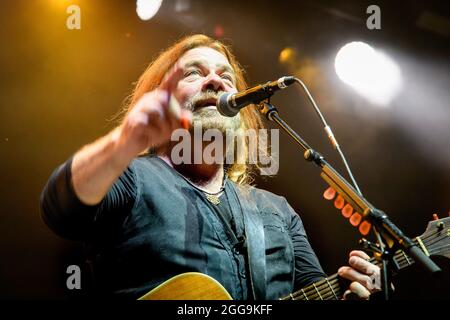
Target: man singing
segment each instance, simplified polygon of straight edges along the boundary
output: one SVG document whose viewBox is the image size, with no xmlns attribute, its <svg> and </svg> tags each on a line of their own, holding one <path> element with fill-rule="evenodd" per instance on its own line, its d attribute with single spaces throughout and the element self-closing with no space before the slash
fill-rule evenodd
<svg viewBox="0 0 450 320">
<path fill-rule="evenodd" d="M 92 264 L 96 288 L 102 293 L 120 297 L 137 298 L 174 276 L 188 272 L 198 272 L 208 275 L 218 281 L 234 299 L 278 299 L 326 277 L 308 240 L 301 220 L 284 198 L 251 186 L 250 174 L 252 169 L 247 160 L 230 163 L 223 161 L 179 161 L 174 159 L 175 140 L 171 139 L 173 131 L 185 127 L 191 135 L 194 128 L 214 129 L 222 133 L 261 129 L 262 124 L 258 111 L 251 107 L 243 108 L 236 117 L 222 117 L 215 107 L 218 96 L 225 92 L 235 92 L 246 88 L 242 69 L 227 46 L 204 35 L 195 35 L 184 38 L 162 53 L 147 69 L 140 78 L 134 90 L 125 116 L 120 125 L 105 136 L 82 148 L 53 172 L 41 195 L 42 218 L 55 233 L 66 238 L 81 241 L 86 244 L 88 259 Z M 348 265 L 339 269 L 339 275 L 349 281 L 343 297 L 356 296 L 365 299 L 380 288 L 380 269 L 367 261 L 369 257 L 363 251 L 351 251 Z M 248 140 L 241 139 L 242 147 L 240 156 L 246 157 L 250 154 Z M 193 159 L 199 154 L 185 154 L 199 152 L 196 148 L 183 149 L 183 157 Z M 201 141 L 201 153 L 211 142 Z M 224 156 L 232 149 L 224 146 Z"/>
</svg>

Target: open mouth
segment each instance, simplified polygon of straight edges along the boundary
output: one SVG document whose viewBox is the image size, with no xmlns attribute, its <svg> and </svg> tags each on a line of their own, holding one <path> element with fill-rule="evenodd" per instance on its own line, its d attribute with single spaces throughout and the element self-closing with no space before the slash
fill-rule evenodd
<svg viewBox="0 0 450 320">
<path fill-rule="evenodd" d="M 196 108 L 194 109 L 209 108 L 216 108 L 216 103 L 217 99 L 215 98 L 211 98 L 203 100 L 202 100 L 196 103 Z"/>
</svg>

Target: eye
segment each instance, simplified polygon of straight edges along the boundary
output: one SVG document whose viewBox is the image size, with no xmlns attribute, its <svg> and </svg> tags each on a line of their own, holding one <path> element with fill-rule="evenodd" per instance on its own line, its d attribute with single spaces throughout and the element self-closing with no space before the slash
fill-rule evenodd
<svg viewBox="0 0 450 320">
<path fill-rule="evenodd" d="M 200 71 L 198 70 L 191 70 L 187 71 L 184 75 L 186 77 L 192 76 L 195 75 L 200 75 Z"/>
<path fill-rule="evenodd" d="M 221 78 L 226 80 L 230 80 L 228 81 L 233 82 L 233 77 L 229 74 L 225 73 L 221 75 Z"/>
</svg>

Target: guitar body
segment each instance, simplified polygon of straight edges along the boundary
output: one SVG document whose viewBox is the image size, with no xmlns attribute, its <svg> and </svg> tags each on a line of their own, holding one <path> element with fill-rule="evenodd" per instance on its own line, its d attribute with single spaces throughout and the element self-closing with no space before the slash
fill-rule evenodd
<svg viewBox="0 0 450 320">
<path fill-rule="evenodd" d="M 178 275 L 164 282 L 140 298 L 138 300 L 232 300 L 232 298 L 223 286 L 218 281 L 207 275 L 200 273 L 191 272 Z"/>
</svg>

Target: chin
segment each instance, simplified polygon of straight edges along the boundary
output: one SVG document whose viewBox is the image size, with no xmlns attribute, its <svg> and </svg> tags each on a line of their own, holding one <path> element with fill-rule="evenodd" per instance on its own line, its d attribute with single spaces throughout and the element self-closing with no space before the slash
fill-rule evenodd
<svg viewBox="0 0 450 320">
<path fill-rule="evenodd" d="M 240 128 L 240 118 L 239 114 L 234 117 L 227 117 L 223 116 L 215 109 L 202 109 L 194 112 L 193 123 L 194 128 L 197 127 L 201 127 L 203 131 L 210 129 L 217 129 L 225 134 L 227 130 L 236 130 Z"/>
<path fill-rule="evenodd" d="M 210 129 L 216 129 L 225 134 L 228 130 L 234 131 L 240 129 L 241 121 L 239 114 L 234 117 L 226 117 L 220 114 L 216 106 L 218 96 L 218 92 L 208 91 L 198 93 L 186 100 L 184 107 L 189 110 L 193 111 L 193 128 L 200 128 L 204 131 Z"/>
</svg>

